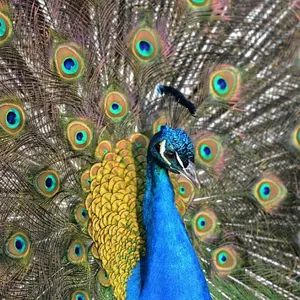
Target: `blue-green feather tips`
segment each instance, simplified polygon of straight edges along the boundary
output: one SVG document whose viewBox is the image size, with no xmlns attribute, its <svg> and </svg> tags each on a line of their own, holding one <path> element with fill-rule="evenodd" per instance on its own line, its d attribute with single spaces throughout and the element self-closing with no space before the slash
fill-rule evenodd
<svg viewBox="0 0 300 300">
<path fill-rule="evenodd" d="M 8 41 L 12 34 L 12 23 L 10 19 L 7 15 L 2 12 L 0 12 L 0 45 L 3 44 Z M 0 7 L 3 12 L 3 9 L 6 10 L 6 7 L 2 7 L 2 6 L 0 3 Z"/>
<path fill-rule="evenodd" d="M 35 185 L 40 193 L 44 196 L 47 197 L 51 197 L 55 195 L 58 192 L 60 188 L 60 182 L 58 174 L 55 171 L 51 170 L 48 170 L 41 172 L 37 177 L 35 181 Z"/>
<path fill-rule="evenodd" d="M 68 252 L 68 259 L 70 262 L 77 263 L 83 263 L 81 262 L 85 261 L 85 248 L 81 241 L 75 240 L 70 244 Z"/>
<path fill-rule="evenodd" d="M 62 67 L 63 72 L 67 74 L 68 75 L 72 75 L 76 73 L 78 71 L 79 67 L 79 63 L 77 59 L 73 57 L 68 57 L 63 60 Z"/>
<path fill-rule="evenodd" d="M 83 150 L 89 147 L 93 139 L 93 134 L 91 129 L 82 121 L 74 121 L 70 123 L 69 122 L 67 129 L 67 137 L 69 142 L 71 146 L 74 150 Z"/>
<path fill-rule="evenodd" d="M 187 204 L 188 204 L 190 200 L 194 197 L 194 185 L 188 180 L 184 177 L 182 176 L 177 180 L 178 184 L 178 190 L 179 196 L 184 203 Z"/>
<path fill-rule="evenodd" d="M 53 175 L 48 175 L 45 180 L 45 187 L 48 192 L 52 192 L 55 188 L 57 184 L 57 180 L 56 179 Z"/>
<path fill-rule="evenodd" d="M 270 197 L 271 191 L 271 189 L 270 184 L 266 183 L 265 183 L 261 185 L 259 189 L 259 192 L 261 199 L 266 200 Z"/>
<path fill-rule="evenodd" d="M 224 265 L 226 262 L 228 258 L 228 257 L 227 253 L 223 251 L 224 252 L 220 252 L 218 255 L 217 260 L 218 258 L 218 262 L 220 265 Z"/>
<path fill-rule="evenodd" d="M 179 191 L 180 195 L 185 195 L 186 193 L 186 189 L 182 186 L 180 185 L 179 187 Z"/>
<path fill-rule="evenodd" d="M 226 276 L 230 274 L 236 270 L 240 262 L 240 258 L 238 254 L 233 247 L 233 246 L 228 245 L 223 247 L 222 247 L 215 250 L 212 254 L 213 262 L 213 266 L 218 276 L 222 277 Z"/>
<path fill-rule="evenodd" d="M 28 237 L 24 234 L 20 232 L 18 232 L 14 234 L 8 239 L 6 246 L 6 251 L 8 255 L 14 258 L 24 258 L 28 253 L 30 249 L 30 242 Z"/>
<path fill-rule="evenodd" d="M 88 134 L 85 132 L 87 131 L 82 130 L 78 131 L 75 135 L 75 140 L 78 145 L 82 145 L 85 144 L 88 138 Z"/>
<path fill-rule="evenodd" d="M 160 50 L 161 45 L 160 44 L 160 39 L 158 34 L 155 30 L 145 27 L 136 31 L 134 35 L 132 40 L 132 44 L 131 48 L 133 53 L 141 62 L 146 63 L 151 61 L 155 59 L 157 56 Z"/>
<path fill-rule="evenodd" d="M 75 219 L 79 224 L 84 225 L 86 224 L 89 218 L 87 209 L 85 208 L 84 204 L 79 204 L 75 209 L 74 211 Z"/>
<path fill-rule="evenodd" d="M 253 190 L 253 194 L 256 199 L 262 206 L 267 213 L 279 206 L 282 201 L 286 198 L 287 194 L 287 190 L 282 181 L 274 174 L 270 171 L 266 171 L 258 182 L 254 185 Z"/>
<path fill-rule="evenodd" d="M 18 252 L 22 254 L 25 252 L 26 248 L 26 242 L 24 238 L 20 236 L 16 236 L 14 239 L 14 241 L 15 247 Z"/>
<path fill-rule="evenodd" d="M 206 144 L 202 144 L 200 147 L 200 157 L 201 155 L 202 159 L 207 160 L 211 160 L 212 156 L 212 151 L 210 147 Z"/>
<path fill-rule="evenodd" d="M 140 55 L 146 58 L 151 56 L 154 50 L 154 48 L 151 43 L 147 41 L 141 40 L 136 43 L 136 49 Z"/>
<path fill-rule="evenodd" d="M 7 28 L 6 23 L 3 18 L 0 17 L 0 37 L 1 39 L 4 35 L 5 37 L 6 31 L 7 33 Z"/>
<path fill-rule="evenodd" d="M 80 244 L 75 244 L 74 248 L 74 252 L 77 257 L 80 257 L 82 254 L 82 249 Z"/>
<path fill-rule="evenodd" d="M 76 291 L 72 294 L 72 298 L 70 299 L 75 300 L 90 300 L 90 299 L 89 295 L 86 292 L 82 291 Z"/>
<path fill-rule="evenodd" d="M 186 0 L 190 6 L 196 9 L 211 9 L 212 4 L 212 0 Z"/>
<path fill-rule="evenodd" d="M 212 210 L 208 209 L 204 209 L 195 214 L 192 220 L 192 228 L 194 233 L 201 241 L 206 243 L 210 243 L 216 239 L 218 234 L 218 225 L 217 218 L 215 214 Z"/>
<path fill-rule="evenodd" d="M 224 165 L 224 150 L 222 145 L 221 140 L 218 136 L 208 133 L 203 133 L 201 138 L 197 142 L 195 150 L 196 161 L 201 165 L 213 169 L 216 174 L 220 172 Z"/>
<path fill-rule="evenodd" d="M 81 210 L 81 215 L 83 218 L 87 218 L 88 214 L 87 210 L 84 208 Z"/>
<path fill-rule="evenodd" d="M 19 105 L 10 103 L 4 103 L 0 105 L 0 125 L 7 133 L 12 135 L 20 133 L 20 131 L 24 128 L 25 122 L 25 115 L 23 110 Z"/>
<path fill-rule="evenodd" d="M 78 300 L 85 300 L 85 298 L 83 294 L 77 294 L 75 299 Z"/>
<path fill-rule="evenodd" d="M 7 112 L 6 117 L 6 123 L 7 127 L 11 129 L 15 129 L 20 126 L 22 117 L 21 116 L 20 112 L 16 109 L 14 108 L 12 108 Z"/>
<path fill-rule="evenodd" d="M 54 50 L 53 62 L 52 64 L 55 70 L 61 78 L 68 81 L 73 80 L 79 79 L 83 74 L 85 69 L 85 64 L 80 48 L 75 44 L 72 43 L 68 44 L 61 44 L 57 46 Z"/>
<path fill-rule="evenodd" d="M 225 101 L 231 105 L 235 104 L 239 101 L 240 97 L 241 89 L 241 74 L 237 69 L 230 65 L 222 64 L 224 65 L 218 65 L 211 74 L 209 82 L 210 88 L 210 94 L 219 99 Z"/>
<path fill-rule="evenodd" d="M 206 226 L 206 221 L 205 217 L 200 217 L 197 221 L 198 228 L 200 229 L 204 229 Z"/>
<path fill-rule="evenodd" d="M 228 87 L 228 83 L 227 85 L 226 79 L 225 79 L 221 76 L 216 76 L 213 81 L 213 84 L 214 88 L 218 94 L 223 95 L 227 93 L 228 93 L 229 88 Z"/>
<path fill-rule="evenodd" d="M 106 116 L 108 117 L 115 122 L 119 122 L 123 120 L 125 118 L 128 113 L 129 105 L 128 97 L 123 93 L 116 91 L 110 91 L 112 92 L 108 92 L 104 99 L 104 108 Z M 100 101 L 99 105 L 101 106 L 103 105 L 102 101 Z"/>
<path fill-rule="evenodd" d="M 122 107 L 119 103 L 115 102 L 113 102 L 110 106 L 109 111 L 110 109 L 110 111 L 113 115 L 117 115 L 121 113 L 122 111 Z"/>
<path fill-rule="evenodd" d="M 300 148 L 300 125 L 299 125 L 293 130 L 292 135 L 292 142 L 293 144 L 296 148 L 297 149 L 299 150 Z"/>
</svg>

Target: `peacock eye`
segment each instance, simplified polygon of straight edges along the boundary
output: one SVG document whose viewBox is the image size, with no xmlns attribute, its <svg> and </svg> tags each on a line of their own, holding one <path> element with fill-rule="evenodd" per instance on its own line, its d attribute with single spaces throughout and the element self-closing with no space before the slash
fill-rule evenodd
<svg viewBox="0 0 300 300">
<path fill-rule="evenodd" d="M 14 258 L 24 258 L 29 253 L 30 247 L 30 241 L 28 237 L 24 234 L 20 232 L 17 232 L 11 236 L 7 242 L 6 250 L 8 255 Z"/>
<path fill-rule="evenodd" d="M 175 154 L 174 152 L 169 151 L 165 151 L 164 154 L 167 159 L 174 159 L 176 155 Z"/>
<path fill-rule="evenodd" d="M 51 197 L 53 196 L 59 191 L 60 187 L 60 182 L 58 173 L 53 170 L 47 170 L 42 172 L 36 177 L 35 184 L 36 187 L 41 194 L 46 197 Z"/>
<path fill-rule="evenodd" d="M 80 241 L 76 240 L 74 241 L 73 241 L 69 247 L 68 254 L 68 258 L 70 262 L 75 263 L 82 263 L 85 259 L 85 250 L 84 246 Z"/>
<path fill-rule="evenodd" d="M 149 28 L 142 28 L 136 32 L 134 37 L 132 41 L 132 51 L 135 56 L 139 59 L 139 61 L 146 63 L 156 58 L 159 52 L 160 47 L 160 43 L 158 35 L 155 31 Z"/>
<path fill-rule="evenodd" d="M 0 124 L 1 128 L 7 132 L 9 134 L 17 134 L 24 128 L 25 122 L 25 115 L 23 109 L 18 105 L 10 103 L 4 103 L 0 105 Z"/>
<path fill-rule="evenodd" d="M 80 121 L 73 121 L 68 125 L 67 130 L 67 137 L 70 143 L 71 147 L 75 150 L 83 150 L 87 148 L 91 143 L 93 138 L 93 134 L 91 130 L 84 122 Z"/>
<path fill-rule="evenodd" d="M 78 71 L 79 67 L 79 63 L 78 60 L 73 57 L 68 57 L 64 59 L 62 66 L 63 72 L 69 75 L 73 75 L 74 74 Z"/>
<path fill-rule="evenodd" d="M 72 294 L 72 298 L 70 299 L 75 300 L 89 300 L 90 298 L 88 294 L 84 291 L 76 291 Z"/>
<path fill-rule="evenodd" d="M 65 80 L 75 80 L 81 77 L 83 73 L 85 68 L 85 64 L 84 59 L 76 45 L 62 44 L 56 47 L 54 57 L 53 55 L 53 60 L 55 67 L 56 71 L 61 78 Z"/>
<path fill-rule="evenodd" d="M 128 114 L 128 110 L 129 106 L 128 99 L 125 94 L 116 91 L 112 91 L 105 96 L 104 103 L 104 108 L 106 116 L 108 117 L 115 122 L 119 122 L 123 120 L 126 116 Z M 103 101 L 101 100 L 102 101 L 98 104 L 102 106 Z"/>
<path fill-rule="evenodd" d="M 4 43 L 11 37 L 13 29 L 12 23 L 10 19 L 4 14 L 0 12 L 0 44 L 2 44 Z"/>
</svg>

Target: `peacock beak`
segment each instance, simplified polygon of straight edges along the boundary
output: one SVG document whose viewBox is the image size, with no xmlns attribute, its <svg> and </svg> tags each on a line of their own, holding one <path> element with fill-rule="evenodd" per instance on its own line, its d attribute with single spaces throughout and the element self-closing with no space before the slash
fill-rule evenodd
<svg viewBox="0 0 300 300">
<path fill-rule="evenodd" d="M 195 166 L 190 160 L 189 163 L 187 167 L 182 169 L 183 170 L 179 170 L 180 174 L 184 176 L 189 180 L 198 188 L 200 188 L 200 183 L 197 174 Z"/>
</svg>

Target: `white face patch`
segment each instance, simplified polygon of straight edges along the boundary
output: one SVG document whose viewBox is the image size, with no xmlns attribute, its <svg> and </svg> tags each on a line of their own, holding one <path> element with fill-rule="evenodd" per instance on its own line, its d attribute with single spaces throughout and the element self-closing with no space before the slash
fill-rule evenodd
<svg viewBox="0 0 300 300">
<path fill-rule="evenodd" d="M 160 144 L 160 154 L 164 161 L 165 161 L 170 167 L 171 163 L 165 156 L 164 153 L 166 149 L 165 144 L 166 144 L 166 140 L 163 140 Z M 179 156 L 177 152 L 175 152 L 176 156 L 176 158 L 178 162 L 184 170 L 184 166 L 182 161 Z"/>
<path fill-rule="evenodd" d="M 177 152 L 175 152 L 176 156 L 176 158 L 178 162 L 181 166 L 184 170 L 184 166 L 182 161 L 179 156 Z"/>
<path fill-rule="evenodd" d="M 165 146 L 166 142 L 166 140 L 163 140 L 160 144 L 160 154 L 164 161 L 169 165 L 171 165 L 171 164 L 167 159 L 164 154 L 165 150 L 166 150 Z"/>
</svg>

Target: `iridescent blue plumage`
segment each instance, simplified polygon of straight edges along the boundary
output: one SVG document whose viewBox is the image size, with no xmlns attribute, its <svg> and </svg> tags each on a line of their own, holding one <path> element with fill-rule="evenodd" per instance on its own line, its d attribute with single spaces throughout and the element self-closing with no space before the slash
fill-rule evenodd
<svg viewBox="0 0 300 300">
<path fill-rule="evenodd" d="M 194 160 L 194 147 L 189 137 L 183 130 L 179 129 L 176 130 L 164 125 L 161 130 L 152 139 L 148 148 L 147 163 L 146 191 L 143 203 L 143 218 L 145 226 L 147 238 L 146 243 L 146 256 L 142 262 L 138 265 L 128 283 L 127 296 L 129 300 L 136 299 L 148 300 L 153 299 L 188 300 L 210 299 L 210 296 L 206 281 L 198 260 L 183 223 L 181 217 L 176 208 L 174 201 L 174 193 L 172 184 L 169 179 L 168 170 L 175 172 L 184 174 L 187 167 L 191 167 Z M 195 181 L 195 173 L 189 172 L 186 176 Z M 141 291 L 138 299 L 138 293 L 139 283 Z M 141 275 L 139 279 L 139 271 Z M 186 279 L 188 273 L 188 281 Z"/>
</svg>

